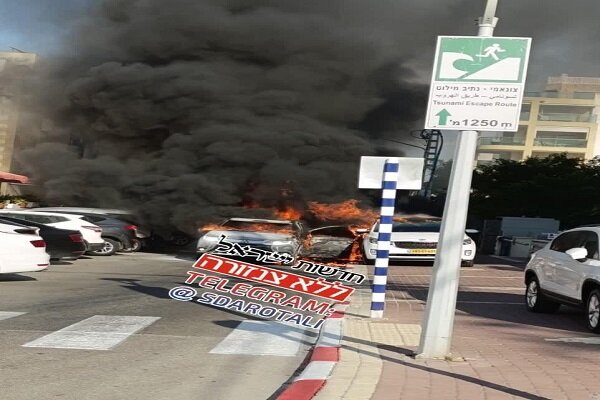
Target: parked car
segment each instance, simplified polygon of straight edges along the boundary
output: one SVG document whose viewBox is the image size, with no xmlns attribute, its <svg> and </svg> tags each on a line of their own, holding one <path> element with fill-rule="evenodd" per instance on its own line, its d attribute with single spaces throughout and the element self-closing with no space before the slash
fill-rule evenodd
<svg viewBox="0 0 600 400">
<path fill-rule="evenodd" d="M 561 304 L 579 307 L 584 309 L 586 323 L 589 329 L 596 333 L 600 333 L 600 267 L 599 244 L 600 226 L 589 226 L 568 230 L 562 233 L 544 247 L 533 254 L 525 269 L 525 278 L 526 290 L 525 301 L 528 310 L 534 312 L 554 312 L 558 310 Z"/>
<path fill-rule="evenodd" d="M 0 223 L 0 273 L 10 273 L 33 272 L 41 271 L 48 268 L 50 256 L 46 252 L 46 245 L 43 239 L 37 233 L 39 229 L 32 227 L 22 227 L 11 224 Z"/>
<path fill-rule="evenodd" d="M 10 217 L 4 216 L 0 218 L 0 223 L 13 224 L 22 227 L 30 226 L 39 229 L 38 235 L 43 238 L 46 243 L 46 250 L 50 256 L 50 260 L 58 260 L 62 258 L 77 258 L 84 254 L 86 250 L 83 237 L 79 231 L 73 230 L 68 230 L 57 228 L 39 223 Z"/>
<path fill-rule="evenodd" d="M 441 219 L 437 217 L 425 216 L 409 216 L 399 219 L 393 223 L 389 253 L 389 260 L 416 261 L 433 261 L 435 258 L 441 224 Z M 362 244 L 363 257 L 366 264 L 375 264 L 377 245 L 379 226 L 379 222 L 375 222 Z M 473 266 L 476 249 L 475 242 L 465 233 L 463 239 L 462 258 L 462 266 L 467 267 Z M 476 233 L 476 231 L 467 230 L 467 233 Z"/>
<path fill-rule="evenodd" d="M 89 252 L 90 254 L 95 255 L 108 256 L 122 250 L 127 251 L 131 249 L 131 240 L 135 238 L 135 232 L 136 226 L 127 222 L 116 219 L 103 214 L 83 213 L 80 212 L 76 213 L 66 211 L 56 212 L 62 215 L 76 215 L 83 220 L 97 225 L 103 229 L 101 235 L 104 240 L 104 245 L 101 249 L 97 249 Z M 35 208 L 31 212 L 43 212 Z"/>
<path fill-rule="evenodd" d="M 128 230 L 133 231 L 134 235 L 129 237 L 130 246 L 125 248 L 126 251 L 139 251 L 142 247 L 145 241 L 151 237 L 152 233 L 149 228 L 141 226 L 140 225 L 137 219 L 130 211 L 117 209 L 88 208 L 84 207 L 37 207 L 30 210 L 36 211 L 55 212 L 88 215 L 102 215 L 108 217 L 127 223 Z"/>
<path fill-rule="evenodd" d="M 86 248 L 86 252 L 91 252 L 100 250 L 104 247 L 105 242 L 101 235 L 102 233 L 102 228 L 90 222 L 81 219 L 82 215 L 65 214 L 45 212 L 35 212 L 24 209 L 2 209 L 0 212 L 0 217 L 10 217 L 43 224 L 63 229 L 70 229 L 79 231 L 83 237 Z"/>
<path fill-rule="evenodd" d="M 241 218 L 230 218 L 221 224 L 221 228 L 209 231 L 199 238 L 197 245 L 197 253 L 200 254 L 210 251 L 214 249 L 221 235 L 225 235 L 229 242 L 247 245 L 258 249 L 282 253 L 286 253 L 296 257 L 300 249 L 302 240 L 305 235 L 305 229 L 300 221 Z"/>
</svg>

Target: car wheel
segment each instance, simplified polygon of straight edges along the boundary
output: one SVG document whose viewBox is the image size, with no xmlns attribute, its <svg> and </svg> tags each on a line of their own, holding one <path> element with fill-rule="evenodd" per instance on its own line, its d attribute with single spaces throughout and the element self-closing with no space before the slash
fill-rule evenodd
<svg viewBox="0 0 600 400">
<path fill-rule="evenodd" d="M 119 243 L 116 241 L 112 239 L 105 238 L 104 241 L 104 245 L 102 249 L 94 251 L 90 251 L 89 254 L 101 256 L 109 256 L 115 254 L 117 250 L 119 247 Z"/>
<path fill-rule="evenodd" d="M 586 311 L 588 328 L 592 331 L 596 333 L 600 333 L 600 290 L 595 289 L 591 291 L 588 297 L 586 305 Z"/>
<path fill-rule="evenodd" d="M 124 248 L 120 251 L 128 253 L 131 252 L 135 252 L 139 251 L 142 247 L 141 241 L 138 239 L 130 239 L 130 247 L 128 248 Z"/>
<path fill-rule="evenodd" d="M 141 250 L 142 246 L 142 241 L 138 239 L 131 239 L 130 242 L 131 242 L 131 246 L 130 251 L 135 252 L 137 252 Z"/>
<path fill-rule="evenodd" d="M 474 260 L 469 260 L 467 261 L 462 261 L 461 264 L 462 267 L 473 267 L 474 265 Z"/>
<path fill-rule="evenodd" d="M 545 313 L 550 313 L 555 312 L 560 308 L 560 304 L 547 299 L 541 292 L 538 280 L 534 276 L 528 281 L 526 291 L 525 298 L 527 309 L 532 312 Z"/>
</svg>

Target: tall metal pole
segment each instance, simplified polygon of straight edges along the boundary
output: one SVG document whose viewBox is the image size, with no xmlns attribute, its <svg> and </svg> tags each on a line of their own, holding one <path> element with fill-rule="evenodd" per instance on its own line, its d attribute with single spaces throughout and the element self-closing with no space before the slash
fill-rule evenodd
<svg viewBox="0 0 600 400">
<path fill-rule="evenodd" d="M 450 355 L 451 344 L 461 266 L 462 246 L 466 224 L 473 167 L 477 146 L 478 131 L 461 131 L 458 136 L 444 211 L 438 246 L 439 251 L 435 259 L 426 308 L 422 326 L 423 326 L 417 358 L 444 358 Z M 492 37 L 497 21 L 495 14 L 498 0 L 488 0 L 483 17 L 479 19 L 479 29 L 478 36 Z"/>
</svg>

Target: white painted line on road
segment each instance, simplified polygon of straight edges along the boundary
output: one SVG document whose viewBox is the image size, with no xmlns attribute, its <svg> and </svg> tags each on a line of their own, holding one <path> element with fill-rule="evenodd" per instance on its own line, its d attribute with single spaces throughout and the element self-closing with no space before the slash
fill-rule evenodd
<svg viewBox="0 0 600 400">
<path fill-rule="evenodd" d="M 0 311 L 0 320 L 3 320 L 19 316 L 27 313 L 25 312 L 16 312 Z"/>
<path fill-rule="evenodd" d="M 266 355 L 288 357 L 294 356 L 298 353 L 302 341 L 305 336 L 303 332 L 297 329 L 278 322 L 270 321 L 259 321 L 247 320 L 242 322 L 217 345 L 208 353 L 215 354 L 258 355 Z"/>
<path fill-rule="evenodd" d="M 69 349 L 96 350 L 109 350 L 124 341 L 130 336 L 157 321 L 161 317 L 133 316 L 114 316 L 96 315 L 27 343 L 22 347 L 35 347 Z"/>
<path fill-rule="evenodd" d="M 594 344 L 600 344 L 600 338 L 598 337 L 567 337 L 565 338 L 546 338 L 545 341 L 560 342 L 573 343 Z"/>
</svg>

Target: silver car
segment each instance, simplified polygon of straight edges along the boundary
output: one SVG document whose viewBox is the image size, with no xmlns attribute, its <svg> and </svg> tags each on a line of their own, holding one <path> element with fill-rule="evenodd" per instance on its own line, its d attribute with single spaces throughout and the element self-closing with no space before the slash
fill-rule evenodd
<svg viewBox="0 0 600 400">
<path fill-rule="evenodd" d="M 305 231 L 303 225 L 298 221 L 243 218 L 230 218 L 218 227 L 203 234 L 199 239 L 197 245 L 197 253 L 200 254 L 210 252 L 215 249 L 221 236 L 225 236 L 228 242 L 249 246 L 256 249 L 289 254 L 294 257 L 296 257 L 302 245 L 302 240 L 305 235 Z"/>
</svg>

